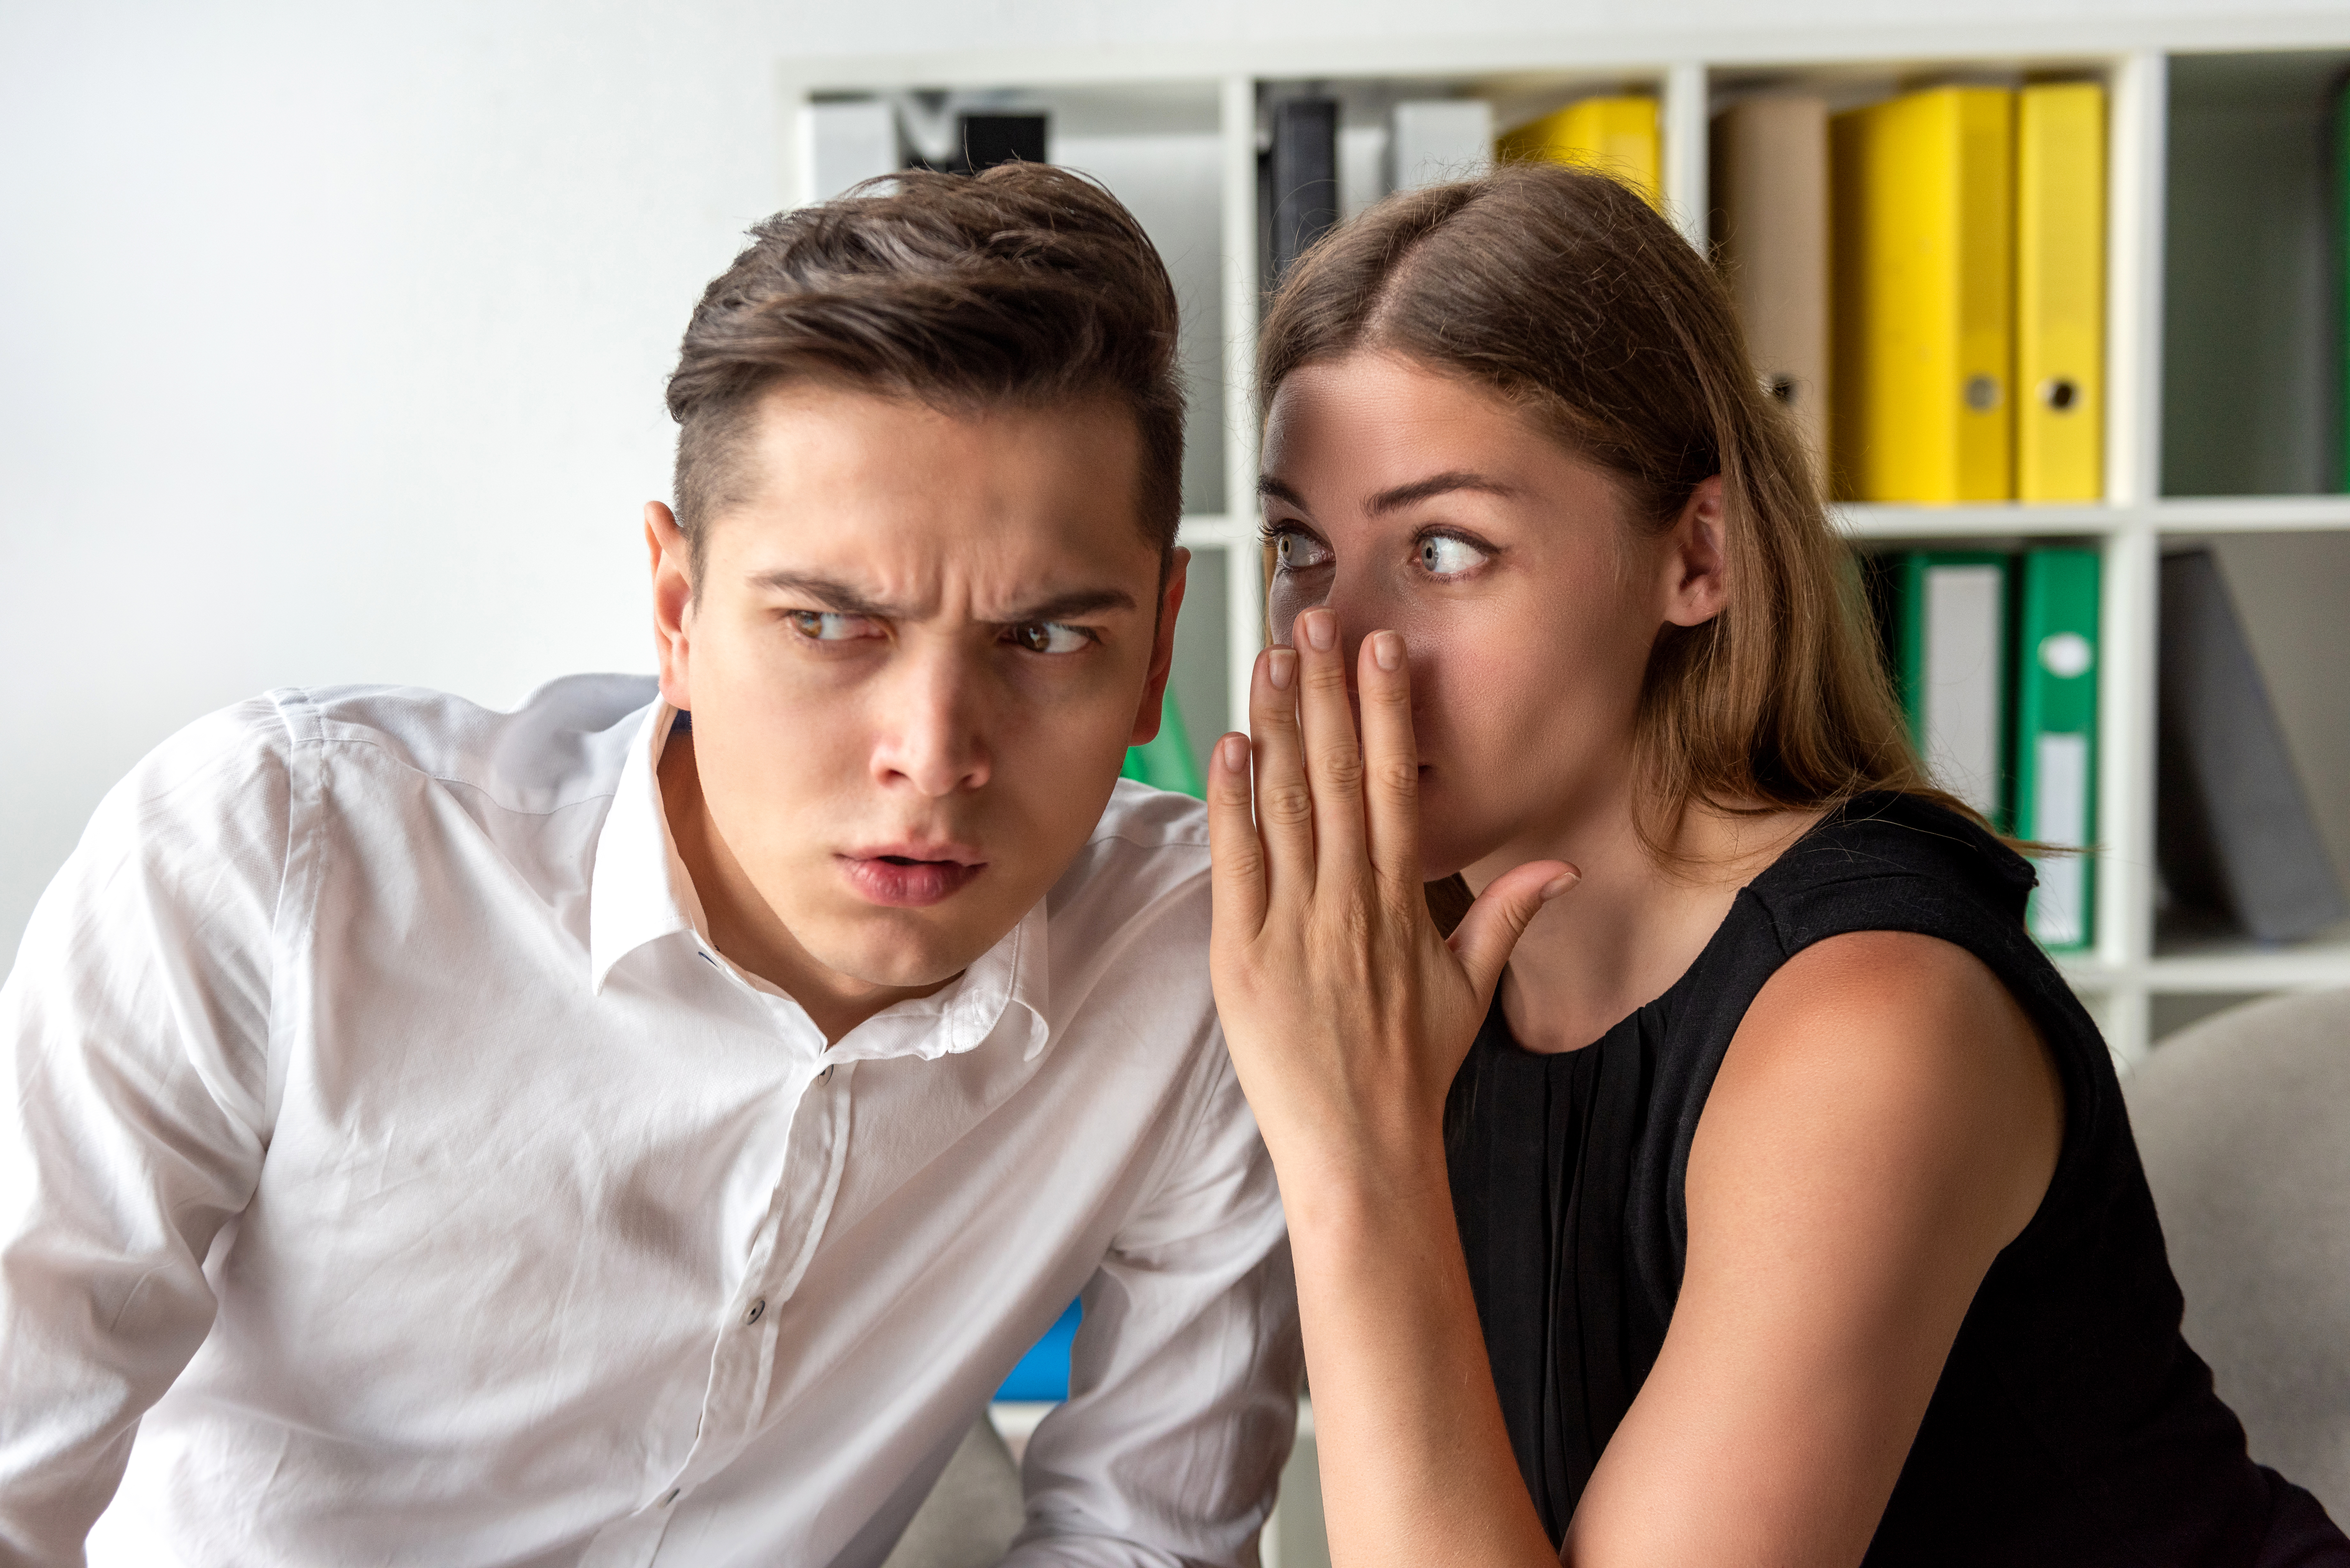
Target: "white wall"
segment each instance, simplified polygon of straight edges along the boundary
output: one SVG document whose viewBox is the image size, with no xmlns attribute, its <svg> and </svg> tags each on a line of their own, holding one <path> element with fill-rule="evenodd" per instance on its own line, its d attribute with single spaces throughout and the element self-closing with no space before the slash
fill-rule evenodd
<svg viewBox="0 0 2350 1568">
<path fill-rule="evenodd" d="M 882 6 L 738 0 L 290 3 L 0 0 L 0 953 L 12 954 L 25 917 L 101 791 L 161 735 L 205 710 L 273 684 L 375 679 L 432 684 L 504 705 L 546 677 L 580 668 L 645 668 L 637 521 L 642 500 L 665 493 L 669 435 L 660 385 L 691 299 L 780 193 L 775 73 L 785 59 L 889 51 L 1487 33 L 1748 32 L 1758 25 L 1751 1 L 1426 0 L 897 0 Z M 1794 0 L 1771 9 L 1771 25 L 1887 28 L 2003 16 L 2071 27 L 2220 14 L 2210 0 Z M 2338 16 L 2340 0 L 2268 8 Z"/>
</svg>

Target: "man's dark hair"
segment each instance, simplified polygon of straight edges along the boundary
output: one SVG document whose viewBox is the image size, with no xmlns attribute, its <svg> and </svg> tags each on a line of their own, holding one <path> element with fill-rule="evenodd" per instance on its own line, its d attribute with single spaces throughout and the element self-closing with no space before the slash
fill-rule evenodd
<svg viewBox="0 0 2350 1568">
<path fill-rule="evenodd" d="M 1141 526 L 1164 556 L 1172 547 L 1180 517 L 1184 401 L 1176 353 L 1179 308 L 1157 250 L 1128 210 L 1097 183 L 1053 166 L 1012 161 L 973 176 L 911 171 L 868 182 L 838 200 L 775 215 L 752 229 L 754 241 L 706 290 L 691 317 L 666 395 L 669 410 L 681 425 L 674 481 L 677 515 L 698 569 L 710 519 L 746 498 L 743 460 L 758 398 L 775 384 L 801 378 L 906 397 L 956 412 L 1004 404 L 1031 409 L 1104 397 L 1120 401 L 1132 413 L 1142 449 L 1137 498 Z"/>
</svg>

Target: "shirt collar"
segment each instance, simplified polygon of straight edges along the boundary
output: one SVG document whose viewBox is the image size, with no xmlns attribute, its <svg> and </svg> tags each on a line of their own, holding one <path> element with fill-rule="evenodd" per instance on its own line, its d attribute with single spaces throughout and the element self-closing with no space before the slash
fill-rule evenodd
<svg viewBox="0 0 2350 1568">
<path fill-rule="evenodd" d="M 847 1034 L 828 1054 L 834 1060 L 911 1055 L 926 1060 L 967 1052 L 992 1036 L 1009 1015 L 1025 1034 L 1023 1060 L 1033 1060 L 1044 1051 L 1051 1037 L 1046 1012 L 1048 978 L 1046 900 L 1040 898 L 1011 932 L 974 961 L 957 980 L 931 996 L 897 1002 Z"/>
<path fill-rule="evenodd" d="M 636 741 L 627 753 L 610 808 L 598 836 L 589 889 L 590 985 L 600 994 L 612 970 L 632 951 L 680 932 L 707 937 L 700 899 L 669 832 L 660 791 L 658 763 L 679 711 L 662 699 L 648 707 Z M 1041 898 L 1012 930 L 972 962 L 961 977 L 933 995 L 894 1004 L 845 1036 L 829 1053 L 835 1060 L 912 1054 L 927 1060 L 971 1050 L 993 1034 L 1010 1009 L 1017 1008 L 1026 1038 L 1024 1059 L 1036 1058 L 1049 1042 L 1047 900 Z"/>
<path fill-rule="evenodd" d="M 610 808 L 599 833 L 591 878 L 589 907 L 590 977 L 593 989 L 600 993 L 612 969 L 629 953 L 662 937 L 696 929 L 699 902 L 671 839 L 660 795 L 657 763 L 678 711 L 660 699 L 646 709 L 636 740 L 628 751 Z"/>
</svg>

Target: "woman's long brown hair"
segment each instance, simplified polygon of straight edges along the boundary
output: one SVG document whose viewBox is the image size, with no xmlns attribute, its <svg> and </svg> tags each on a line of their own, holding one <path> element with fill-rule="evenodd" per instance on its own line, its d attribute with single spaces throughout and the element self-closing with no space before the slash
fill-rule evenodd
<svg viewBox="0 0 2350 1568">
<path fill-rule="evenodd" d="M 1727 605 L 1706 624 L 1663 628 L 1648 659 L 1638 719 L 1635 825 L 1649 852 L 1670 863 L 1682 816 L 1694 802 L 1733 814 L 1829 807 L 1872 791 L 1901 792 L 1976 815 L 1929 782 L 1914 751 L 1877 647 L 1855 554 L 1830 526 L 1811 459 L 1752 369 L 1729 296 L 1707 262 L 1634 192 L 1607 177 L 1553 164 L 1523 161 L 1475 179 L 1393 195 L 1337 230 L 1298 261 L 1270 306 L 1259 337 L 1260 414 L 1293 370 L 1367 349 L 1388 352 L 1492 388 L 1617 483 L 1633 525 L 1659 533 L 1674 525 L 1699 483 L 1721 475 Z"/>
</svg>

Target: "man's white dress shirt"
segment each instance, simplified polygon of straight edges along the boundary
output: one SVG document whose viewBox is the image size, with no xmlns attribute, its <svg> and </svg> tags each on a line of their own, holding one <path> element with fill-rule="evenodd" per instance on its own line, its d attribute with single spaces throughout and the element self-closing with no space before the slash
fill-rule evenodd
<svg viewBox="0 0 2350 1568">
<path fill-rule="evenodd" d="M 644 678 L 558 680 L 506 714 L 412 689 L 278 691 L 206 719 L 163 745 L 111 793 L 37 910 L 0 1000 L 0 1044 L 14 1060 L 0 1126 L 0 1563 L 72 1563 L 108 1499 L 89 1551 L 98 1563 L 204 1565 L 871 1564 L 880 1561 L 1003 1376 L 1074 1295 L 1084 1294 L 1069 1400 L 1034 1436 L 1019 1563 L 1248 1563 L 1291 1433 L 1300 1352 L 1275 1181 L 1216 1029 L 1206 969 L 1208 850 L 1197 805 L 1125 784 L 1049 898 L 945 991 L 883 1012 L 829 1049 L 798 1004 L 717 954 L 666 829 L 654 765 L 673 716 Z"/>
</svg>

